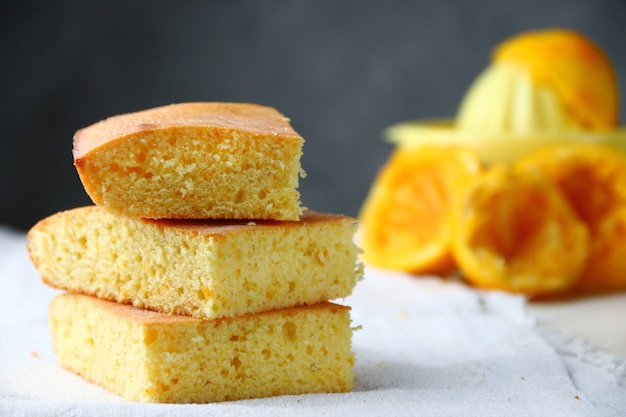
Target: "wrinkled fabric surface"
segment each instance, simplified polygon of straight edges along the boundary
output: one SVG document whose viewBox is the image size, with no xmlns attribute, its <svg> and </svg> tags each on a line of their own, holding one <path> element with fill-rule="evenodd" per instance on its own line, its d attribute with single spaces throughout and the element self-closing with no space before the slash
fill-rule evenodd
<svg viewBox="0 0 626 417">
<path fill-rule="evenodd" d="M 579 340 L 568 340 L 546 329 L 529 309 L 525 298 L 497 292 L 482 292 L 470 289 L 459 283 L 369 269 L 351 297 L 337 302 L 351 306 L 354 327 L 353 348 L 356 355 L 354 392 L 344 394 L 310 394 L 201 405 L 132 404 L 64 370 L 57 364 L 47 327 L 47 305 L 56 292 L 43 284 L 28 259 L 25 235 L 3 228 L 0 235 L 0 415 L 22 416 L 192 416 L 386 416 L 621 416 L 626 408 L 626 358 L 606 354 Z"/>
</svg>

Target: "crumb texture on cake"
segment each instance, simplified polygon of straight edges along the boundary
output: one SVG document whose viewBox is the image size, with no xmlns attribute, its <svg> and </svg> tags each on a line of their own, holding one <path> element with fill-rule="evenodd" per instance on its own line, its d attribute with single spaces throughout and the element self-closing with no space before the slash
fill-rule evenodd
<svg viewBox="0 0 626 417">
<path fill-rule="evenodd" d="M 49 307 L 49 326 L 58 360 L 63 367 L 102 387 L 131 401 L 170 403 L 203 403 L 293 394 L 346 392 L 352 390 L 354 357 L 351 346 L 350 308 L 330 303 L 322 303 L 308 307 L 290 308 L 225 320 L 201 320 L 145 311 L 84 295 L 60 294 L 54 298 Z"/>
<path fill-rule="evenodd" d="M 112 117 L 77 131 L 74 137 L 74 162 L 85 190 L 95 204 L 102 205 L 113 211 L 136 217 L 153 218 L 219 218 L 297 220 L 303 211 L 298 190 L 299 180 L 304 174 L 300 164 L 304 139 L 293 130 L 286 117 L 271 107 L 242 103 L 181 103 Z"/>
<path fill-rule="evenodd" d="M 344 298 L 349 296 L 363 272 L 354 240 L 356 221 L 351 217 L 306 211 L 298 222 L 259 221 L 255 222 L 243 221 L 144 220 L 116 214 L 98 206 L 88 206 L 57 213 L 39 222 L 28 232 L 28 249 L 32 261 L 44 281 L 50 286 L 72 292 L 88 294 L 153 310 L 204 318 L 228 317 L 291 306 Z"/>
</svg>

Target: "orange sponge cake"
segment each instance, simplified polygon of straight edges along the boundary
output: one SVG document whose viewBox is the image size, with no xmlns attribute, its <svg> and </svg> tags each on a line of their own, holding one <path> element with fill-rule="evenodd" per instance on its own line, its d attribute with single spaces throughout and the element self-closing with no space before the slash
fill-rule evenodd
<svg viewBox="0 0 626 417">
<path fill-rule="evenodd" d="M 55 351 L 62 366 L 86 379 L 131 401 L 179 403 L 202 403 L 292 394 L 348 391 L 352 388 L 354 356 L 351 350 L 350 308 L 326 302 L 306 307 L 285 309 L 230 319 L 204 320 L 147 311 L 84 295 L 60 294 L 52 301 L 49 308 L 49 322 Z"/>
<path fill-rule="evenodd" d="M 359 251 L 353 241 L 357 223 L 351 217 L 306 211 L 298 221 L 174 220 L 146 220 L 116 214 L 98 206 L 89 206 L 58 213 L 40 221 L 28 233 L 28 249 L 33 263 L 45 282 L 54 287 L 72 292 L 88 294 L 148 309 L 203 318 L 219 318 L 348 297 L 362 273 L 362 266 L 357 259 Z"/>
<path fill-rule="evenodd" d="M 274 108 L 244 103 L 180 103 L 112 117 L 75 132 L 73 153 L 75 165 L 85 189 L 95 204 L 104 206 L 110 210 L 135 217 L 156 218 L 213 218 L 297 220 L 302 212 L 298 189 L 299 178 L 303 173 L 300 164 L 304 139 L 291 127 L 288 119 Z"/>
</svg>

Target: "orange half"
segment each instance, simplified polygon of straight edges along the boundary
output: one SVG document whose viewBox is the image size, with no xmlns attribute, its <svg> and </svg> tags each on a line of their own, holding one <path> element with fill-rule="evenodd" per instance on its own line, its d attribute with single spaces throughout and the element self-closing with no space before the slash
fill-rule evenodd
<svg viewBox="0 0 626 417">
<path fill-rule="evenodd" d="M 531 171 L 556 185 L 566 197 L 577 214 L 587 226 L 590 232 L 590 252 L 586 267 L 574 292 L 586 293 L 619 291 L 626 290 L 626 157 L 621 151 L 608 146 L 596 144 L 570 144 L 546 148 L 531 154 L 519 160 L 517 164 L 518 169 Z"/>
<path fill-rule="evenodd" d="M 564 197 L 557 188 L 533 175 L 514 172 L 504 165 L 492 168 L 478 179 L 453 212 L 454 237 L 453 242 L 454 255 L 465 279 L 471 284 L 484 289 L 495 289 L 535 296 L 540 296 L 559 293 L 573 285 L 583 271 L 588 252 L 588 234 L 585 226 L 578 218 Z"/>
<path fill-rule="evenodd" d="M 524 32 L 504 41 L 496 47 L 493 53 L 493 61 L 512 63 L 526 70 L 537 84 L 553 88 L 567 109 L 583 128 L 591 130 L 609 130 L 618 126 L 619 110 L 619 91 L 617 77 L 610 59 L 600 47 L 585 36 L 574 30 L 554 28 Z"/>
<path fill-rule="evenodd" d="M 463 188 L 473 180 L 481 170 L 480 159 L 474 152 L 464 147 L 452 146 L 397 147 L 377 176 L 360 212 L 359 243 L 364 252 L 362 260 L 374 266 L 417 273 L 444 273 L 455 267 L 451 251 L 451 232 L 449 222 L 450 207 Z"/>
</svg>

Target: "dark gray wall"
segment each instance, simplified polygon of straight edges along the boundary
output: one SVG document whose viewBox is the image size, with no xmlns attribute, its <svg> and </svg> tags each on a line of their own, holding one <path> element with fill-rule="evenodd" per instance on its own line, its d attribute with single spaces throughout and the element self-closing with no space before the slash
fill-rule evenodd
<svg viewBox="0 0 626 417">
<path fill-rule="evenodd" d="M 490 49 L 502 39 L 523 30 L 561 25 L 581 30 L 601 45 L 611 56 L 622 80 L 626 83 L 626 0 L 533 0 L 512 2 L 497 0 L 385 1 L 359 0 L 283 1 L 90 1 L 64 0 L 16 2 L 0 14 L 1 51 L 0 168 L 0 222 L 24 229 L 53 212 L 89 203 L 72 165 L 71 148 L 74 131 L 111 115 L 182 101 L 249 101 L 274 106 L 291 118 L 293 126 L 306 140 L 302 164 L 309 175 L 301 183 L 302 200 L 308 207 L 324 211 L 356 215 L 376 173 L 391 149 L 381 139 L 382 128 L 405 119 L 452 116 L 467 86 L 487 63 Z"/>
</svg>

